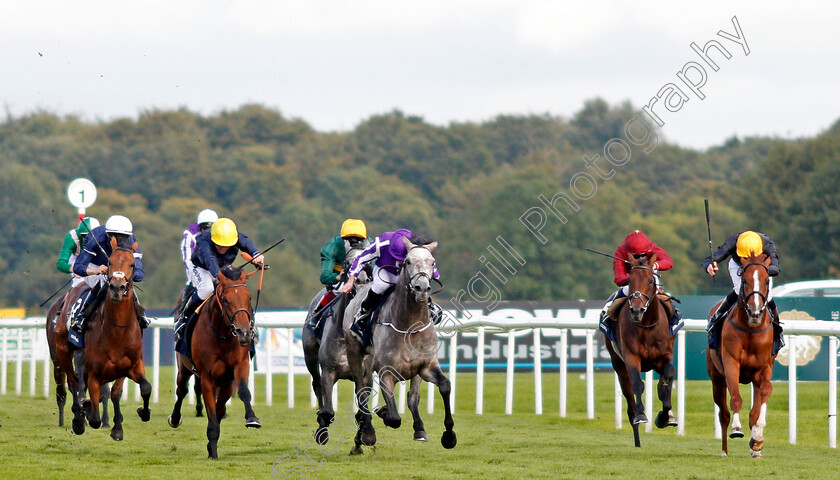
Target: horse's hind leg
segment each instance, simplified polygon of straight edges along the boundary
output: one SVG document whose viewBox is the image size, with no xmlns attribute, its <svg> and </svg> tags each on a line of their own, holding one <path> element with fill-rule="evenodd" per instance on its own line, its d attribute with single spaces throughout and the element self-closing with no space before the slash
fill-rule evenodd
<svg viewBox="0 0 840 480">
<path fill-rule="evenodd" d="M 713 399 L 719 410 L 718 419 L 723 432 L 722 439 L 722 456 L 728 456 L 728 438 L 725 433 L 728 428 L 731 419 L 729 410 L 726 404 L 726 395 L 727 391 L 725 382 L 725 378 L 717 369 L 712 360 L 710 355 L 716 355 L 707 350 L 707 372 L 713 385 Z"/>
<path fill-rule="evenodd" d="M 143 401 L 143 407 L 137 408 L 137 413 L 143 422 L 148 422 L 150 419 L 150 414 L 149 403 L 152 389 L 151 385 L 145 377 L 145 369 L 141 359 L 135 365 L 129 374 L 130 378 L 139 385 L 142 399 Z"/>
<path fill-rule="evenodd" d="M 766 426 L 766 416 L 767 402 L 772 391 L 772 385 L 769 378 L 772 376 L 772 371 L 766 372 L 771 369 L 767 367 L 758 377 L 754 382 L 754 400 L 752 409 L 750 413 L 750 424 L 751 430 L 750 449 L 752 458 L 762 458 L 761 451 L 764 445 L 764 438 L 763 433 Z"/>
<path fill-rule="evenodd" d="M 77 435 L 83 434 L 86 427 L 84 415 L 86 390 L 85 382 L 86 378 L 84 367 L 84 350 L 73 350 L 73 360 L 75 367 L 77 382 L 76 387 L 72 389 L 74 400 L 72 408 L 74 415 L 72 423 L 73 432 Z"/>
<path fill-rule="evenodd" d="M 123 439 L 123 433 L 122 424 L 123 418 L 120 407 L 120 399 L 122 392 L 124 381 L 124 377 L 115 380 L 111 388 L 111 399 L 114 411 L 113 424 L 110 435 L 113 440 L 120 441 Z"/>
<path fill-rule="evenodd" d="M 182 423 L 181 407 L 184 399 L 188 393 L 189 388 L 188 383 L 189 379 L 192 374 L 191 370 L 182 365 L 179 358 L 177 364 L 178 372 L 176 382 L 176 399 L 171 414 L 168 416 L 167 421 L 170 427 L 175 428 L 179 427 Z M 197 397 L 200 402 L 201 393 L 197 392 Z M 198 377 L 196 377 L 196 385 L 198 385 Z"/>
<path fill-rule="evenodd" d="M 316 392 L 320 392 L 318 395 L 318 400 L 320 407 L 317 414 L 317 418 L 318 428 L 315 433 L 315 440 L 320 445 L 326 445 L 329 440 L 329 427 L 333 421 L 335 414 L 332 401 L 331 396 L 336 380 L 336 374 L 332 371 L 325 371 L 324 375 L 320 376 L 321 384 Z M 326 396 L 324 392 L 330 392 Z"/>
<path fill-rule="evenodd" d="M 631 381 L 624 363 L 612 349 L 611 345 L 608 340 L 607 347 L 610 353 L 613 368 L 618 377 L 620 386 L 627 405 L 627 415 L 632 427 L 634 436 L 634 445 L 640 448 L 640 440 L 638 423 L 633 422 L 636 416 L 636 408 L 632 388 Z"/>
<path fill-rule="evenodd" d="M 105 383 L 101 385 L 100 402 L 102 406 L 103 410 L 101 421 L 101 427 L 110 427 L 110 419 L 108 411 L 108 404 L 110 396 L 110 387 L 109 383 Z"/>
<path fill-rule="evenodd" d="M 427 442 L 428 440 L 426 433 L 424 429 L 424 424 L 419 413 L 420 393 L 422 381 L 419 376 L 415 376 L 411 380 L 410 388 L 408 398 L 408 406 L 411 412 L 413 418 L 414 440 L 419 441 Z"/>
<path fill-rule="evenodd" d="M 451 391 L 451 386 L 450 382 L 438 365 L 436 363 L 430 368 L 428 367 L 420 371 L 421 378 L 426 381 L 437 385 L 443 401 L 445 414 L 444 419 L 445 430 L 441 438 L 441 443 L 444 448 L 450 449 L 455 447 L 457 443 L 457 438 L 453 429 L 454 423 L 451 413 L 450 395 Z"/>
<path fill-rule="evenodd" d="M 196 404 L 195 408 L 196 412 L 195 417 L 203 417 L 203 399 L 201 388 L 201 381 L 199 376 L 195 374 L 194 381 L 194 391 L 196 399 Z"/>
<path fill-rule="evenodd" d="M 219 420 L 217 416 L 217 409 L 218 405 L 216 393 L 217 388 L 212 379 L 208 377 L 203 380 L 201 384 L 202 388 L 202 393 L 204 396 L 208 422 L 207 429 L 207 435 L 208 443 L 207 445 L 208 457 L 212 459 L 218 459 L 217 444 L 220 433 L 220 427 Z M 224 409 L 224 402 L 222 406 Z"/>
<path fill-rule="evenodd" d="M 67 392 L 65 386 L 65 382 L 66 376 L 57 361 L 53 361 L 53 374 L 56 385 L 56 402 L 59 412 L 59 426 L 64 427 L 64 410 L 66 402 Z"/>
<path fill-rule="evenodd" d="M 670 358 L 661 373 L 658 385 L 658 394 L 659 398 L 662 403 L 662 411 L 655 417 L 655 425 L 659 428 L 664 428 L 667 426 L 676 426 L 677 422 L 672 410 L 672 384 L 675 374 L 675 368 Z"/>
</svg>

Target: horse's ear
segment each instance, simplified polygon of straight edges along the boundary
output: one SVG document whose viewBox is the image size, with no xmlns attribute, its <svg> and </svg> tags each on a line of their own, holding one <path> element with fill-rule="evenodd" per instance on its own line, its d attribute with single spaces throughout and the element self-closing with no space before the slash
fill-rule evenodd
<svg viewBox="0 0 840 480">
<path fill-rule="evenodd" d="M 110 239 L 110 244 L 112 251 L 116 249 L 117 249 L 118 245 L 117 240 L 115 236 L 111 236 Z"/>
<path fill-rule="evenodd" d="M 405 246 L 407 250 L 411 250 L 411 249 L 416 246 L 406 237 L 404 235 L 402 238 Z"/>
<path fill-rule="evenodd" d="M 743 257 L 739 257 L 739 261 L 742 266 L 745 266 L 748 262 L 749 264 L 749 259 Z"/>
<path fill-rule="evenodd" d="M 655 253 L 653 253 L 649 259 L 648 262 L 651 266 L 657 261 L 657 257 Z"/>
<path fill-rule="evenodd" d="M 136 241 L 132 244 L 131 248 L 132 252 L 136 252 L 139 247 L 139 243 L 140 242 Z"/>
<path fill-rule="evenodd" d="M 771 263 L 771 259 L 769 255 L 768 254 L 764 254 L 765 259 L 761 262 L 763 263 L 767 266 L 769 267 Z"/>
<path fill-rule="evenodd" d="M 627 256 L 627 261 L 632 263 L 635 259 L 631 253 L 628 253 Z"/>
<path fill-rule="evenodd" d="M 424 246 L 430 251 L 430 253 L 434 254 L 436 248 L 437 248 L 438 243 L 439 242 L 435 241 Z"/>
</svg>

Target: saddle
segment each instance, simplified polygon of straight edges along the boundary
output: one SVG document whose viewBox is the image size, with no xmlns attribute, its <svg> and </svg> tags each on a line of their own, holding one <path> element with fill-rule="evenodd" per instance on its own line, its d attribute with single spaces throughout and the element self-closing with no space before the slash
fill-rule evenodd
<svg viewBox="0 0 840 480">
<path fill-rule="evenodd" d="M 336 302 L 340 300 L 341 295 L 337 295 L 324 306 L 314 311 L 312 320 L 306 323 L 305 327 L 311 331 L 320 342 L 323 333 L 323 329 L 327 322 L 334 322 L 335 318 L 333 308 Z"/>
<path fill-rule="evenodd" d="M 80 314 L 84 320 L 86 326 L 87 326 L 87 322 L 91 315 L 104 300 L 107 294 L 107 289 L 98 285 L 90 290 L 90 294 L 95 298 L 84 306 Z M 78 348 L 84 348 L 84 334 L 80 334 L 74 330 L 70 328 L 69 322 L 71 321 L 72 307 L 70 313 L 67 317 L 68 324 L 67 326 L 69 343 Z"/>
</svg>

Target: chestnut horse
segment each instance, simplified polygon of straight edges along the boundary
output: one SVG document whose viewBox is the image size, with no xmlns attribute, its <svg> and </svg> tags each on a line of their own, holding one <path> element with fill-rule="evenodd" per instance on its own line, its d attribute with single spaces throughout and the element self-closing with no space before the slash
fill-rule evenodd
<svg viewBox="0 0 840 480">
<path fill-rule="evenodd" d="M 46 336 L 52 362 L 53 362 L 53 375 L 56 386 L 56 401 L 59 411 L 59 426 L 64 426 L 64 408 L 66 401 L 66 387 L 65 389 L 66 375 L 60 365 L 57 356 L 55 337 L 55 331 L 61 310 L 65 302 L 65 295 L 61 295 L 49 308 L 46 320 Z M 107 403 L 108 398 L 110 395 L 110 388 L 105 384 L 101 390 L 100 401 L 103 405 L 102 426 L 110 427 Z"/>
<path fill-rule="evenodd" d="M 102 304 L 96 307 L 88 319 L 84 336 L 85 348 L 81 350 L 71 346 L 67 339 L 67 318 L 70 308 L 63 308 L 55 330 L 56 352 L 61 368 L 65 373 L 74 398 L 72 409 L 74 413 L 72 425 L 74 433 L 79 435 L 85 432 L 85 414 L 91 427 L 97 429 L 102 425 L 98 405 L 102 386 L 114 380 L 111 395 L 114 411 L 111 437 L 118 441 L 123 439 L 122 416 L 119 403 L 122 392 L 123 380 L 127 377 L 139 384 L 144 406 L 136 410 L 142 421 L 147 422 L 150 418 L 149 402 L 151 393 L 151 384 L 145 379 L 145 369 L 142 357 L 142 335 L 136 312 L 132 277 L 135 266 L 134 253 L 138 247 L 137 241 L 131 246 L 118 245 L 116 237 L 112 237 L 107 278 L 107 294 Z M 78 298 L 81 285 L 69 292 L 65 304 L 70 305 Z M 85 399 L 86 387 L 90 393 L 90 401 Z"/>
<path fill-rule="evenodd" d="M 656 417 L 655 424 L 658 428 L 677 425 L 672 409 L 671 398 L 672 382 L 676 373 L 673 363 L 673 339 L 671 335 L 667 312 L 663 303 L 657 295 L 658 289 L 652 265 L 656 262 L 656 254 L 649 257 L 628 255 L 630 270 L 629 296 L 620 304 L 615 326 L 615 342 L 605 339 L 613 367 L 619 378 L 619 382 L 627 404 L 627 413 L 633 429 L 635 447 L 640 447 L 638 424 L 648 422 L 643 403 L 644 384 L 640 373 L 654 370 L 659 374 L 658 395 L 663 407 Z"/>
<path fill-rule="evenodd" d="M 251 295 L 247 287 L 247 278 L 260 270 L 245 275 L 240 269 L 228 265 L 220 271 L 215 292 L 200 307 L 190 342 L 191 359 L 181 354 L 177 353 L 177 399 L 167 422 L 174 429 L 182 424 L 181 405 L 188 392 L 188 381 L 193 372 L 199 377 L 207 415 L 208 458 L 218 459 L 217 444 L 220 434 L 220 422 L 226 412 L 226 403 L 232 394 L 235 381 L 239 395 L 245 406 L 246 426 L 260 428 L 260 424 L 251 406 L 251 393 L 248 388 L 248 381 L 250 362 L 249 351 L 251 343 L 255 339 L 254 321 L 251 305 Z"/>
<path fill-rule="evenodd" d="M 706 352 L 707 371 L 713 385 L 713 399 L 720 410 L 719 419 L 722 429 L 726 430 L 730 423 L 730 412 L 726 404 L 727 389 L 730 395 L 730 404 L 734 418 L 729 438 L 740 438 L 744 436 L 739 416 L 742 403 L 738 385 L 751 383 L 754 387 L 754 402 L 748 419 L 751 431 L 750 450 L 752 457 L 760 458 L 764 442 L 763 432 L 766 425 L 767 402 L 772 391 L 771 379 L 776 355 L 772 353 L 774 338 L 773 323 L 765 305 L 768 299 L 770 258 L 765 253 L 741 259 L 740 275 L 742 279 L 738 302 L 727 315 L 720 334 L 720 351 L 709 348 Z M 722 455 L 728 455 L 727 434 L 722 435 Z M 710 312 L 710 317 L 717 309 L 719 301 Z"/>
</svg>

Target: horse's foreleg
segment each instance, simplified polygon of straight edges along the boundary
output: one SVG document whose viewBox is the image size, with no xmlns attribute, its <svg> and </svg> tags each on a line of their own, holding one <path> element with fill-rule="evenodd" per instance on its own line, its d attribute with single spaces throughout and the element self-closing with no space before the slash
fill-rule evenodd
<svg viewBox="0 0 840 480">
<path fill-rule="evenodd" d="M 139 385 L 140 390 L 143 403 L 143 407 L 138 407 L 137 413 L 143 422 L 148 422 L 150 419 L 150 412 L 149 405 L 152 389 L 151 385 L 145 377 L 145 368 L 141 359 L 134 366 L 134 367 L 129 373 L 129 378 Z"/>
<path fill-rule="evenodd" d="M 713 358 L 716 353 L 708 349 L 706 354 L 707 368 L 707 372 L 713 387 L 713 401 L 718 407 L 719 411 L 718 418 L 722 431 L 726 431 L 729 426 L 730 418 L 730 413 L 726 403 L 726 381 L 724 375 L 718 370 Z M 728 456 L 728 437 L 724 434 L 722 437 L 722 456 Z"/>
<path fill-rule="evenodd" d="M 658 384 L 658 396 L 662 404 L 662 411 L 655 417 L 655 425 L 659 428 L 664 428 L 667 426 L 676 426 L 677 422 L 672 410 L 672 384 L 676 371 L 671 359 L 669 358 L 662 370 Z"/>
<path fill-rule="evenodd" d="M 377 415 L 381 417 L 385 425 L 392 428 L 399 428 L 401 424 L 401 420 L 396 403 L 394 390 L 398 379 L 392 374 L 383 369 L 379 373 L 379 381 L 382 395 L 385 401 L 385 406 L 377 409 Z"/>
<path fill-rule="evenodd" d="M 644 383 L 641 377 L 641 362 L 639 357 L 625 352 L 624 361 L 626 366 L 626 370 L 630 381 L 634 397 L 636 415 L 631 420 L 632 425 L 637 425 L 641 423 L 647 423 L 648 419 L 645 413 L 645 408 L 643 403 Z"/>
<path fill-rule="evenodd" d="M 124 377 L 115 380 L 111 388 L 111 399 L 114 411 L 113 424 L 110 435 L 112 439 L 119 441 L 123 440 L 123 433 L 122 424 L 123 418 L 120 407 L 120 398 L 121 398 L 124 381 Z"/>
<path fill-rule="evenodd" d="M 202 391 L 205 401 L 205 407 L 207 414 L 208 423 L 207 428 L 207 435 L 208 443 L 207 445 L 208 457 L 212 459 L 218 459 L 217 448 L 217 443 L 220 431 L 219 421 L 217 416 L 216 387 L 215 382 L 208 375 L 208 378 L 203 379 L 201 383 Z"/>
<path fill-rule="evenodd" d="M 252 398 L 251 393 L 248 387 L 248 378 L 250 365 L 248 361 L 244 361 L 235 369 L 235 379 L 238 386 L 238 396 L 243 403 L 245 408 L 245 426 L 252 428 L 259 428 L 262 426 L 258 418 L 252 408 L 251 402 Z"/>
<path fill-rule="evenodd" d="M 723 366 L 726 386 L 730 396 L 730 408 L 732 412 L 732 426 L 728 436 L 731 438 L 743 438 L 744 434 L 742 428 L 739 415 L 742 405 L 742 398 L 740 394 L 739 385 L 740 364 L 733 358 L 726 355 L 724 350 Z"/>
<path fill-rule="evenodd" d="M 772 374 L 772 367 L 765 368 L 754 382 L 754 400 L 753 407 L 750 413 L 750 423 L 751 431 L 750 448 L 752 457 L 757 458 L 761 458 L 761 451 L 764 445 L 764 438 L 763 433 L 766 426 L 766 418 L 767 402 L 772 391 L 772 385 L 770 381 Z"/>
<path fill-rule="evenodd" d="M 167 420 L 170 427 L 175 428 L 179 427 L 182 423 L 181 407 L 184 399 L 188 393 L 189 389 L 188 382 L 192 374 L 191 370 L 183 365 L 178 358 L 177 367 L 178 368 L 176 383 L 176 400 L 174 404 L 173 409 Z M 201 395 L 198 391 L 197 396 L 200 402 Z M 196 384 L 198 381 L 198 377 L 196 377 Z"/>
<path fill-rule="evenodd" d="M 101 386 L 98 378 L 92 376 L 88 378 L 88 387 L 90 394 L 90 402 L 87 409 L 87 419 L 89 424 L 92 428 L 97 429 L 101 427 L 101 421 L 99 413 L 99 404 L 100 400 Z"/>
<path fill-rule="evenodd" d="M 326 445 L 329 440 L 329 427 L 334 420 L 335 414 L 331 396 L 336 380 L 336 374 L 332 371 L 325 371 L 324 375 L 320 376 L 320 385 L 316 391 L 318 394 L 318 402 L 320 406 L 317 415 L 318 428 L 315 434 L 315 440 L 320 445 Z"/>
<path fill-rule="evenodd" d="M 105 383 L 101 385 L 101 392 L 99 397 L 103 412 L 101 419 L 101 427 L 110 427 L 110 419 L 108 411 L 108 405 L 110 397 L 110 383 Z"/>
<path fill-rule="evenodd" d="M 451 413 L 450 395 L 451 391 L 451 386 L 450 382 L 436 362 L 435 364 L 420 371 L 420 375 L 423 380 L 437 385 L 444 405 L 444 413 L 445 411 L 444 422 L 445 430 L 441 438 L 441 443 L 444 448 L 450 449 L 455 447 L 457 443 L 457 438 L 453 429 L 454 423 Z"/>
<path fill-rule="evenodd" d="M 419 413 L 420 393 L 422 381 L 419 376 L 416 376 L 411 379 L 411 384 L 408 397 L 408 406 L 413 418 L 414 440 L 419 441 L 428 441 L 426 433 L 424 429 L 424 424 Z"/>
<path fill-rule="evenodd" d="M 375 430 L 372 423 L 369 405 L 370 398 L 372 394 L 371 381 L 372 373 L 365 370 L 355 379 L 355 393 L 357 404 L 359 409 L 356 415 L 356 421 L 359 426 L 356 441 L 356 445 L 359 449 L 361 444 L 370 446 L 376 444 L 376 437 Z"/>
</svg>

